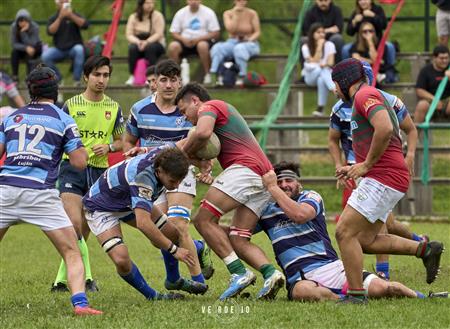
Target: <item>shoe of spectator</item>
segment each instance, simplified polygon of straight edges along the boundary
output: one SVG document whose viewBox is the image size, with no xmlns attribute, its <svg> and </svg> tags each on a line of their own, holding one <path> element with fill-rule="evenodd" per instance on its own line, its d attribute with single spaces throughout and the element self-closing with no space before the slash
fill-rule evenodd
<svg viewBox="0 0 450 329">
<path fill-rule="evenodd" d="M 212 83 L 212 78 L 210 73 L 206 73 L 208 74 L 205 74 L 203 81 L 203 84 L 208 85 Z"/>
<path fill-rule="evenodd" d="M 77 88 L 81 87 L 81 82 L 80 81 L 76 81 L 76 79 L 73 83 L 73 86 Z"/>
<path fill-rule="evenodd" d="M 223 76 L 219 75 L 217 75 L 216 84 L 216 86 L 221 86 L 225 85 L 223 83 Z"/>
<path fill-rule="evenodd" d="M 243 77 L 240 77 L 236 80 L 235 85 L 237 87 L 241 87 L 245 84 L 244 83 Z"/>
<path fill-rule="evenodd" d="M 128 79 L 127 81 L 126 79 L 125 85 L 129 85 L 130 86 L 134 84 L 134 76 L 130 76 Z"/>
<path fill-rule="evenodd" d="M 377 81 L 380 85 L 381 84 L 385 81 L 386 78 L 386 74 L 382 73 L 379 73 L 377 76 Z"/>
</svg>

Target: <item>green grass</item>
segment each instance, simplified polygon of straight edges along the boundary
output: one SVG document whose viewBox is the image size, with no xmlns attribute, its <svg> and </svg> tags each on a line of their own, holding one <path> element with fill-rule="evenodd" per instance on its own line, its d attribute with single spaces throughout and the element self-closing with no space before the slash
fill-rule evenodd
<svg viewBox="0 0 450 329">
<path fill-rule="evenodd" d="M 235 304 L 227 303 L 223 305 L 244 307 L 245 312 L 235 318 L 222 314 L 216 317 L 203 312 L 209 305 L 217 313 L 216 299 L 227 286 L 228 274 L 222 262 L 215 257 L 214 261 L 216 269 L 215 275 L 209 282 L 210 290 L 203 296 L 188 296 L 186 301 L 150 303 L 118 277 L 111 262 L 93 238 L 88 241 L 94 277 L 98 280 L 100 292 L 89 294 L 91 303 L 105 312 L 102 317 L 75 318 L 71 313 L 69 294 L 53 294 L 48 291 L 59 264 L 59 257 L 47 239 L 37 228 L 27 225 L 20 225 L 9 230 L 0 246 L 0 324 L 2 328 L 188 328 L 263 328 L 291 328 L 303 326 L 310 328 L 437 328 L 448 328 L 450 321 L 449 309 L 450 299 L 444 300 L 374 300 L 366 307 L 350 306 L 338 307 L 332 302 L 307 304 L 287 301 L 284 288 L 279 294 L 275 302 L 259 302 L 239 298 Z M 413 257 L 391 256 L 392 278 L 422 292 L 448 290 L 450 286 L 450 259 L 447 252 L 443 255 L 441 276 L 430 286 L 425 283 L 425 274 L 421 261 Z M 140 232 L 124 225 L 124 237 L 132 257 L 152 286 L 163 291 L 164 269 L 160 254 Z M 450 226 L 446 224 L 413 223 L 410 228 L 416 233 L 427 233 L 434 239 L 450 244 Z M 273 256 L 270 244 L 264 234 L 254 236 L 254 242 L 261 246 L 272 260 Z M 259 273 L 256 286 L 248 289 L 253 297 L 263 283 Z M 365 257 L 365 267 L 370 270 L 375 262 L 373 255 Z M 333 237 L 335 225 L 329 224 L 329 234 Z M 186 274 L 185 266 L 181 265 L 182 271 Z M 224 321 L 232 321 L 229 325 Z"/>
</svg>

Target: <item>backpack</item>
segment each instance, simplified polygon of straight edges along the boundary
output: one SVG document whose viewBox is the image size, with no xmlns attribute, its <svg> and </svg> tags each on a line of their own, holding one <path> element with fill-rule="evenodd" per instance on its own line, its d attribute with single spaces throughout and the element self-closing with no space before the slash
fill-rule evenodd
<svg viewBox="0 0 450 329">
<path fill-rule="evenodd" d="M 249 87 L 255 87 L 267 84 L 268 83 L 266 78 L 261 74 L 254 71 L 249 71 L 245 77 L 244 78 L 244 86 Z"/>
<path fill-rule="evenodd" d="M 233 87 L 235 84 L 238 75 L 239 69 L 239 67 L 233 62 L 231 61 L 227 61 L 222 63 L 219 67 L 218 73 L 223 79 L 223 85 L 227 87 Z"/>
<path fill-rule="evenodd" d="M 84 46 L 85 52 L 85 57 L 86 59 L 90 57 L 91 56 L 97 55 L 101 55 L 104 47 L 104 43 L 101 39 L 100 36 L 96 35 L 97 36 L 92 37 L 89 41 L 85 42 Z"/>
</svg>

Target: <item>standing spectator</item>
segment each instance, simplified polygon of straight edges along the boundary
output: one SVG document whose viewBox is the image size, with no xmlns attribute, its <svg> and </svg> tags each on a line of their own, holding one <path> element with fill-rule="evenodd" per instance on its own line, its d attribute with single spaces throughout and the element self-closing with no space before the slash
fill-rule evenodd
<svg viewBox="0 0 450 329">
<path fill-rule="evenodd" d="M 12 78 L 14 81 L 18 81 L 19 59 L 25 59 L 27 66 L 27 74 L 29 74 L 36 64 L 40 57 L 42 52 L 42 43 L 39 36 L 39 27 L 36 22 L 32 21 L 30 13 L 25 9 L 21 9 L 17 12 L 15 20 L 11 25 L 11 41 L 12 49 L 11 56 Z"/>
<path fill-rule="evenodd" d="M 416 94 L 419 100 L 416 106 L 414 116 L 414 120 L 417 124 L 423 122 L 436 92 L 441 81 L 446 76 L 450 78 L 449 60 L 450 54 L 449 48 L 445 46 L 439 45 L 434 48 L 432 63 L 428 64 L 421 69 L 416 84 Z M 437 106 L 436 111 L 433 118 L 450 118 L 450 83 L 447 83 L 446 87 Z"/>
<path fill-rule="evenodd" d="M 383 32 L 387 25 L 387 20 L 383 9 L 381 6 L 377 5 L 371 0 L 356 0 L 356 8 L 353 12 L 349 20 L 347 27 L 347 35 L 353 36 L 359 31 L 360 27 L 363 22 L 371 22 L 375 30 L 376 37 L 381 40 Z M 389 62 L 395 63 L 396 51 L 394 44 L 390 42 L 386 42 L 385 47 L 385 53 L 387 58 L 389 58 Z M 342 57 L 343 59 L 351 57 L 350 49 L 353 43 L 348 43 L 343 46 L 342 51 Z"/>
<path fill-rule="evenodd" d="M 450 0 L 432 0 L 432 2 L 438 7 L 436 15 L 436 28 L 440 44 L 444 46 L 448 46 L 450 31 Z"/>
<path fill-rule="evenodd" d="M 376 60 L 378 53 L 377 49 L 379 44 L 379 41 L 375 33 L 375 29 L 373 24 L 367 21 L 360 24 L 360 28 L 355 42 L 351 45 L 350 49 L 351 57 L 363 61 L 365 61 L 372 65 Z M 390 83 L 398 81 L 398 77 L 395 68 L 395 56 L 394 59 L 388 56 L 388 52 L 384 52 L 383 61 L 380 67 L 380 72 L 376 78 L 379 83 L 383 82 Z M 386 44 L 385 48 L 387 48 Z"/>
<path fill-rule="evenodd" d="M 165 25 L 165 20 L 163 16 L 159 11 L 155 10 L 155 0 L 138 0 L 135 12 L 129 16 L 126 28 L 126 37 L 129 43 L 128 52 L 128 60 L 130 77 L 126 82 L 127 85 L 132 85 L 134 80 L 133 75 L 136 63 L 139 58 L 146 58 L 151 65 L 155 65 L 158 60 L 165 51 L 165 39 L 164 35 Z"/>
<path fill-rule="evenodd" d="M 211 50 L 211 55 L 212 61 L 210 73 L 217 74 L 220 64 L 226 59 L 233 58 L 239 69 L 239 77 L 236 81 L 236 86 L 242 86 L 247 70 L 247 63 L 250 58 L 260 53 L 260 47 L 258 41 L 260 34 L 260 23 L 258 13 L 254 10 L 246 7 L 248 0 L 235 0 L 233 8 L 224 12 L 223 17 L 224 24 L 229 36 L 228 40 L 224 42 L 220 42 L 214 45 Z M 220 83 L 220 77 L 216 80 Z"/>
<path fill-rule="evenodd" d="M 307 36 L 309 30 L 311 25 L 316 22 L 322 23 L 325 29 L 326 39 L 334 43 L 336 50 L 336 62 L 340 61 L 341 50 L 344 43 L 342 35 L 343 27 L 343 18 L 341 9 L 332 2 L 332 0 L 316 0 L 316 4 L 312 8 L 308 10 L 305 16 L 302 28 L 302 35 Z M 302 38 L 302 43 L 306 43 L 306 38 L 307 37 Z"/>
<path fill-rule="evenodd" d="M 335 45 L 331 42 L 325 40 L 325 29 L 321 23 L 313 23 L 310 28 L 308 35 L 308 42 L 302 46 L 302 55 L 305 61 L 303 70 L 302 71 L 306 84 L 310 86 L 317 86 L 318 92 L 318 105 L 317 110 L 313 112 L 313 116 L 323 116 L 323 111 L 325 104 L 326 106 L 329 91 L 335 90 L 335 86 L 331 78 L 331 68 L 334 64 L 334 59 L 336 52 Z"/>
<path fill-rule="evenodd" d="M 58 12 L 48 19 L 47 31 L 49 35 L 53 36 L 54 47 L 49 48 L 43 52 L 42 57 L 43 62 L 54 69 L 60 81 L 62 78 L 60 73 L 56 67 L 55 63 L 70 57 L 73 61 L 73 77 L 75 86 L 81 86 L 80 81 L 83 69 L 84 59 L 84 47 L 80 29 L 87 29 L 89 25 L 88 21 L 78 13 L 74 12 L 71 6 L 71 0 L 54 0 L 58 8 Z"/>
<path fill-rule="evenodd" d="M 207 84 L 211 83 L 211 77 L 209 73 L 210 67 L 210 55 L 209 50 L 213 43 L 219 38 L 220 32 L 220 26 L 215 12 L 211 9 L 201 4 L 201 0 L 187 0 L 188 5 L 178 11 L 175 15 L 171 24 L 170 31 L 174 40 L 169 44 L 168 51 L 169 57 L 179 63 L 181 58 L 186 56 L 198 54 L 205 73 L 203 83 Z"/>
</svg>

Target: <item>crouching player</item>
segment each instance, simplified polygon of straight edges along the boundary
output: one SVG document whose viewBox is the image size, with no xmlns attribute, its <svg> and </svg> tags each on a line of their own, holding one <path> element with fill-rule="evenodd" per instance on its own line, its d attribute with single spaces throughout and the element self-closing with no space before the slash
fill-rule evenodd
<svg viewBox="0 0 450 329">
<path fill-rule="evenodd" d="M 63 152 L 68 153 L 70 165 L 82 171 L 87 165 L 87 153 L 81 141 L 76 124 L 72 118 L 54 105 L 58 94 L 58 80 L 54 71 L 47 67 L 42 66 L 33 70 L 27 78 L 27 85 L 30 93 L 31 103 L 17 110 L 14 114 L 7 117 L 0 126 L 0 158 L 6 150 L 6 160 L 0 171 L 0 241 L 10 226 L 21 221 L 39 226 L 52 242 L 66 263 L 69 288 L 72 294 L 71 299 L 76 315 L 91 315 L 102 314 L 102 312 L 89 307 L 85 291 L 84 268 L 77 242 L 77 236 L 73 226 L 65 212 L 58 192 L 55 187 L 59 166 Z"/>
<path fill-rule="evenodd" d="M 276 202 L 271 202 L 265 210 L 259 222 L 260 228 L 264 230 L 272 242 L 273 249 L 278 263 L 284 270 L 287 279 L 288 297 L 292 300 L 314 301 L 327 300 L 337 300 L 345 294 L 346 276 L 343 265 L 332 246 L 327 230 L 324 213 L 324 204 L 319 194 L 313 191 L 302 190 L 300 181 L 298 164 L 282 162 L 274 166 L 274 171 L 270 171 L 263 176 L 263 182 Z M 387 297 L 400 297 L 421 298 L 425 297 L 422 293 L 415 291 L 398 282 L 386 281 L 369 272 L 363 271 L 362 275 L 364 284 L 365 294 L 372 298 Z"/>
<path fill-rule="evenodd" d="M 153 207 L 153 203 L 165 188 L 169 190 L 176 188 L 187 174 L 189 165 L 188 161 L 180 150 L 172 143 L 154 149 L 147 154 L 140 155 L 110 168 L 100 177 L 83 199 L 86 217 L 89 227 L 98 240 L 104 250 L 115 264 L 118 274 L 128 283 L 150 300 L 171 299 L 180 299 L 182 295 L 173 293 L 165 294 L 159 293 L 150 287 L 143 277 L 138 268 L 132 261 L 123 240 L 120 221 L 124 221 L 140 230 L 157 248 L 165 250 L 179 260 L 183 261 L 189 266 L 193 265 L 195 260 L 192 254 L 186 249 L 177 247 L 171 240 L 175 240 L 178 234 L 173 224 L 167 221 L 167 216 Z M 204 293 L 208 287 L 202 285 L 198 291 L 194 289 L 191 293 Z"/>
</svg>

